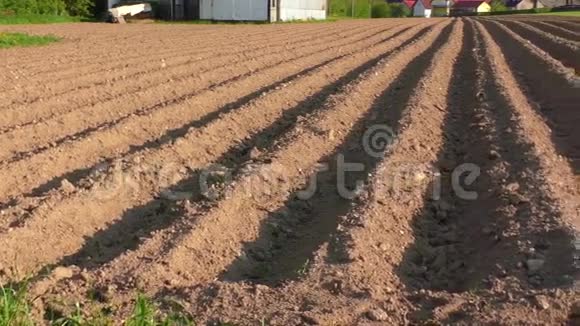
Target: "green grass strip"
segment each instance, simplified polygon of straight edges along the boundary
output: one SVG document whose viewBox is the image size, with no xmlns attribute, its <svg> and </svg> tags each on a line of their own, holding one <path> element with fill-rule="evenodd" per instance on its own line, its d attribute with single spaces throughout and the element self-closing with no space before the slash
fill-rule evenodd
<svg viewBox="0 0 580 326">
<path fill-rule="evenodd" d="M 59 41 L 61 39 L 55 36 L 49 35 L 30 35 L 23 33 L 0 33 L 0 48 L 20 47 L 33 46 L 39 46 L 48 44 Z"/>
<path fill-rule="evenodd" d="M 80 17 L 76 17 L 57 15 L 50 15 L 28 14 L 19 14 L 15 15 L 0 15 L 0 25 L 7 25 L 30 24 L 41 24 L 62 23 L 79 22 L 82 20 Z"/>
</svg>

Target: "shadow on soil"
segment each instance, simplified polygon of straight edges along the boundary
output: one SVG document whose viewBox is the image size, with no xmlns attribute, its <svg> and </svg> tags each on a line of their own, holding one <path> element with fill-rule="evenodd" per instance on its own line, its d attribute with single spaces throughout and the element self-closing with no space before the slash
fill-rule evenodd
<svg viewBox="0 0 580 326">
<path fill-rule="evenodd" d="M 225 114 L 240 108 L 245 104 L 260 97 L 263 94 L 274 90 L 306 74 L 308 74 L 324 66 L 348 56 L 348 53 L 323 62 L 261 88 L 202 117 L 178 128 L 169 130 L 159 137 L 137 146 L 133 146 L 126 152 L 121 154 L 125 156 L 149 149 L 156 149 L 177 139 L 186 135 L 189 129 L 202 127 L 218 119 Z M 66 179 L 70 182 L 75 183 L 86 177 L 99 166 L 110 163 L 109 160 L 88 168 L 75 170 L 53 179 L 37 187 L 25 196 L 42 196 L 51 190 L 59 187 L 62 181 Z M 147 114 L 164 106 L 181 102 L 203 92 L 214 89 L 233 82 L 248 76 L 249 74 L 243 74 L 218 83 L 206 88 L 187 94 L 175 99 L 140 110 L 141 115 Z M 119 120 L 85 130 L 80 133 L 70 136 L 56 142 L 57 145 L 73 139 L 79 138 L 108 126 L 115 125 L 121 120 L 127 119 L 124 117 Z M 382 39 L 376 42 L 375 45 L 386 42 L 410 29 L 406 28 Z M 381 30 L 365 38 L 371 38 L 387 30 Z M 260 69 L 261 70 L 272 68 L 272 66 L 267 66 Z M 35 154 L 35 152 L 29 152 L 25 155 Z M 255 71 L 250 74 L 258 73 Z"/>
<path fill-rule="evenodd" d="M 388 125 L 396 131 L 405 113 L 405 109 L 419 82 L 440 48 L 448 40 L 452 27 L 451 25 L 445 28 L 428 50 L 412 60 L 391 85 L 379 95 L 368 112 L 352 128 L 350 133 L 335 152 L 320 161 L 329 164 L 330 170 L 315 175 L 317 182 L 317 192 L 311 199 L 303 200 L 298 196 L 299 191 L 289 197 L 283 208 L 270 214 L 262 223 L 259 239 L 244 246 L 245 257 L 237 260 L 222 274 L 221 279 L 230 282 L 247 281 L 275 286 L 300 277 L 307 273 L 314 254 L 325 243 L 329 243 L 329 258 L 331 263 L 340 263 L 348 260 L 342 241 L 335 237 L 339 219 L 351 209 L 354 202 L 339 195 L 337 189 L 337 158 L 342 155 L 347 163 L 361 163 L 365 166 L 363 171 L 345 174 L 345 185 L 353 192 L 359 183 L 366 183 L 369 173 L 375 169 L 381 160 L 371 157 L 365 152 L 361 143 L 362 136 L 367 128 L 378 125 Z"/>
<path fill-rule="evenodd" d="M 114 259 L 127 250 L 135 249 L 154 231 L 165 229 L 177 222 L 187 208 L 180 204 L 161 199 L 157 199 L 142 206 L 128 210 L 120 220 L 87 240 L 83 248 L 76 253 L 63 259 L 60 264 L 69 265 L 73 264 L 85 268 L 96 268 Z M 250 160 L 248 155 L 252 148 L 258 148 L 263 152 L 269 152 L 274 151 L 277 138 L 292 128 L 298 118 L 315 112 L 324 108 L 323 104 L 330 96 L 339 92 L 348 84 L 373 67 L 380 61 L 390 55 L 394 50 L 372 59 L 347 73 L 337 81 L 326 86 L 319 92 L 309 97 L 294 107 L 285 111 L 282 117 L 258 133 L 253 135 L 241 144 L 233 148 L 217 160 L 216 164 L 230 168 L 234 178 L 246 162 Z M 200 173 L 194 173 L 191 177 L 171 187 L 170 192 L 193 192 L 192 201 L 197 201 L 203 207 L 196 213 L 202 213 L 211 203 L 205 202 L 201 196 L 198 179 Z M 158 255 L 162 255 L 172 248 L 173 241 L 189 231 L 192 226 L 185 226 L 172 235 L 173 237 L 164 243 L 164 247 Z M 266 89 L 251 95 L 224 108 L 221 113 L 234 110 L 255 98 L 257 94 L 262 94 Z M 414 39 L 424 35 L 430 28 L 426 27 L 408 40 L 402 46 L 412 43 Z M 168 134 L 176 136 L 186 131 L 186 127 L 177 131 L 173 131 Z M 385 42 L 405 32 L 406 28 L 388 37 Z M 219 118 L 219 114 L 212 114 L 213 119 Z M 276 85 L 271 85 L 267 89 L 275 89 Z"/>
<path fill-rule="evenodd" d="M 494 39 L 500 46 L 511 69 L 515 74 L 523 88 L 522 89 L 527 96 L 539 105 L 538 112 L 546 118 L 553 132 L 553 141 L 561 155 L 570 159 L 575 174 L 580 175 L 580 126 L 580 114 L 578 114 L 578 103 L 580 103 L 580 76 L 576 76 L 576 87 L 567 79 L 559 73 L 547 62 L 530 54 L 523 44 L 512 39 L 510 35 L 492 22 L 482 21 Z M 566 56 L 571 56 L 574 54 L 567 51 Z"/>
<path fill-rule="evenodd" d="M 560 215 L 556 207 L 548 205 L 535 208 L 534 202 L 550 200 L 546 194 L 538 193 L 542 181 L 533 174 L 539 169 L 538 159 L 532 153 L 531 148 L 520 140 L 511 128 L 513 113 L 506 100 L 497 90 L 490 68 L 490 60 L 483 49 L 477 47 L 474 37 L 479 37 L 470 23 L 464 25 L 464 46 L 454 68 L 448 100 L 448 112 L 444 122 L 445 143 L 438 156 L 439 161 L 437 166 L 441 172 L 441 200 L 427 200 L 422 210 L 413 220 L 415 242 L 406 249 L 403 261 L 398 269 L 399 276 L 410 289 L 423 289 L 455 292 L 474 291 L 488 287 L 491 279 L 515 276 L 525 284 L 529 282 L 537 287 L 549 288 L 566 285 L 562 276 L 573 273 L 573 252 L 571 234 L 561 226 Z M 480 167 L 482 175 L 470 186 L 464 185 L 465 190 L 477 192 L 479 197 L 475 200 L 459 199 L 452 188 L 451 175 L 456 167 L 464 163 L 473 163 Z M 545 270 L 530 275 L 524 268 L 516 268 L 518 262 L 526 261 L 526 257 L 518 246 L 518 242 L 530 240 L 535 247 L 537 258 L 545 259 Z M 433 311 L 439 304 L 429 298 L 419 297 L 415 303 L 422 309 L 409 316 L 415 320 L 424 321 L 433 317 Z M 506 198 L 501 194 L 500 184 L 516 183 L 520 185 L 519 192 L 529 197 Z M 501 160 L 505 160 L 504 168 L 508 180 L 494 180 L 498 174 L 491 174 Z M 554 226 L 546 233 L 530 223 L 538 222 L 536 215 L 542 215 L 542 222 Z M 450 314 L 448 322 L 465 321 L 464 316 Z M 502 156 L 498 158 L 489 157 L 494 150 Z M 481 58 L 475 58 L 473 49 L 478 49 Z"/>
</svg>

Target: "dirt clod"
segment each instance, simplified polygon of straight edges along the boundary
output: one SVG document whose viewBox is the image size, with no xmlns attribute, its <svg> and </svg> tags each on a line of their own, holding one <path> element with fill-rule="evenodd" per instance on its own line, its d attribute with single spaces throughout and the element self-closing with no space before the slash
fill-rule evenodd
<svg viewBox="0 0 580 326">
<path fill-rule="evenodd" d="M 389 318 L 389 314 L 382 309 L 378 308 L 374 308 L 369 310 L 366 314 L 367 318 L 373 321 L 387 321 Z"/>
<path fill-rule="evenodd" d="M 54 269 L 51 274 L 54 279 L 56 280 L 60 280 L 64 279 L 71 278 L 73 277 L 75 273 L 73 269 L 67 267 L 59 266 Z"/>
<path fill-rule="evenodd" d="M 537 308 L 541 310 L 545 310 L 550 308 L 550 303 L 547 297 L 543 295 L 537 295 L 533 297 L 533 302 Z"/>
</svg>

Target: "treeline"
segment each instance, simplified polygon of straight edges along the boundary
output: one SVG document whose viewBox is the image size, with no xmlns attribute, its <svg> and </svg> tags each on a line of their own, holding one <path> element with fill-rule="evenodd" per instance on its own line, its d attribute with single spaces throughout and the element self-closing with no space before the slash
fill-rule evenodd
<svg viewBox="0 0 580 326">
<path fill-rule="evenodd" d="M 91 15 L 94 4 L 93 0 L 0 0 L 0 15 L 50 15 L 63 16 L 67 15 L 72 16 L 80 16 L 87 17 Z"/>
<path fill-rule="evenodd" d="M 411 15 L 410 10 L 404 5 L 396 3 L 388 3 L 384 0 L 329 0 L 329 12 L 331 17 L 344 17 L 367 18 L 377 18 L 400 17 L 406 17 Z"/>
</svg>

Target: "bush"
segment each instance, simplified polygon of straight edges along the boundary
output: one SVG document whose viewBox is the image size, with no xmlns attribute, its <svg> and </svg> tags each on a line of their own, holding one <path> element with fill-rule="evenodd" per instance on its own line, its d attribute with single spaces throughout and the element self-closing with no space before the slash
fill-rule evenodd
<svg viewBox="0 0 580 326">
<path fill-rule="evenodd" d="M 403 4 L 393 3 L 392 4 L 386 3 L 378 3 L 372 6 L 372 18 L 392 18 L 407 17 L 411 15 L 410 9 Z"/>
<path fill-rule="evenodd" d="M 503 0 L 492 0 L 491 4 L 490 2 L 491 10 L 492 12 L 507 11 L 508 9 L 505 4 Z"/>
<path fill-rule="evenodd" d="M 384 18 L 391 17 L 391 7 L 386 3 L 378 3 L 373 5 L 372 10 L 372 18 Z"/>
<path fill-rule="evenodd" d="M 0 0 L 0 12 L 9 12 L 15 15 L 60 15 L 83 16 L 90 16 L 93 5 L 93 0 Z"/>
<path fill-rule="evenodd" d="M 391 10 L 391 17 L 398 18 L 411 16 L 411 12 L 409 8 L 405 5 L 403 4 L 393 3 L 395 4 L 390 4 Z"/>
<path fill-rule="evenodd" d="M 77 16 L 88 17 L 92 12 L 94 6 L 94 2 L 91 0 L 65 0 L 66 8 L 69 15 L 73 16 Z"/>
<path fill-rule="evenodd" d="M 371 10 L 369 0 L 331 0 L 329 2 L 329 11 L 331 17 L 348 17 L 367 18 L 371 17 Z M 354 9 L 353 6 L 353 1 L 354 1 Z"/>
<path fill-rule="evenodd" d="M 63 0 L 0 0 L 0 10 L 5 11 L 12 11 L 15 15 L 28 14 L 55 15 L 61 15 L 66 14 L 66 8 Z"/>
</svg>

